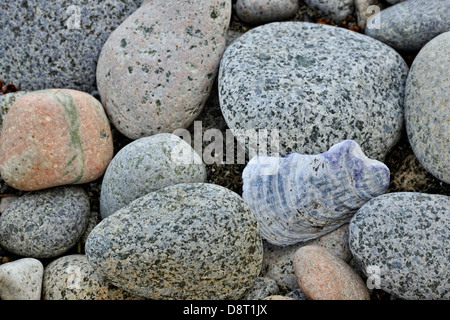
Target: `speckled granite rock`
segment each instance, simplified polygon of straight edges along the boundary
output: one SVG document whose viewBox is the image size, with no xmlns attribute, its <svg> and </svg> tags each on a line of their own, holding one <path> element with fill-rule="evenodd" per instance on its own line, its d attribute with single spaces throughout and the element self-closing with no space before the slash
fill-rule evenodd
<svg viewBox="0 0 450 320">
<path fill-rule="evenodd" d="M 77 243 L 86 228 L 90 205 L 88 196 L 81 187 L 73 186 L 65 186 L 27 193 L 13 202 L 0 217 L 0 244 L 9 251 L 22 256 L 37 258 L 48 258 L 57 256 L 65 252 Z"/>
<path fill-rule="evenodd" d="M 389 45 L 398 50 L 413 51 L 418 51 L 428 42 L 435 37 L 440 34 L 450 30 L 450 2 L 446 0 L 409 0 L 390 7 L 371 17 L 368 22 L 369 24 L 372 19 L 377 19 L 380 23 L 379 28 L 366 28 L 365 34 L 369 36 L 377 39 Z"/>
<path fill-rule="evenodd" d="M 176 135 L 165 133 L 139 139 L 129 144 L 120 150 L 112 160 L 105 173 L 102 184 L 100 202 L 100 210 L 103 218 L 107 217 L 130 203 L 134 200 L 151 192 L 174 184 L 202 182 L 206 182 L 206 169 L 201 158 L 190 145 Z"/>
<path fill-rule="evenodd" d="M 100 102 L 90 95 L 80 91 L 63 89 L 52 89 L 32 92 L 22 96 L 11 107 L 4 122 L 0 142 L 0 172 L 6 183 L 14 188 L 27 191 L 38 190 L 68 184 L 81 184 L 96 180 L 103 174 L 113 155 L 113 145 L 111 131 L 108 119 Z"/>
<path fill-rule="evenodd" d="M 426 170 L 439 179 L 450 184 L 450 81 L 448 81 L 450 74 L 449 68 L 450 64 L 450 32 L 446 32 L 431 40 L 417 55 L 413 63 L 406 83 L 405 106 L 405 118 L 408 137 L 412 148 L 417 158 Z"/>
<path fill-rule="evenodd" d="M 257 277 L 254 284 L 245 294 L 241 299 L 244 300 L 261 300 L 269 296 L 273 295 L 277 295 L 279 292 L 279 288 L 274 280 L 266 277 Z"/>
<path fill-rule="evenodd" d="M 40 300 L 44 268 L 42 264 L 39 260 L 32 258 L 24 258 L 0 265 L 0 300 Z"/>
<path fill-rule="evenodd" d="M 370 201 L 361 208 L 352 219 L 350 225 L 350 237 L 349 244 L 354 257 L 365 273 L 368 266 L 376 266 L 380 268 L 380 285 L 381 289 L 400 298 L 413 300 L 422 299 L 439 299 L 448 300 L 450 296 L 448 248 L 450 244 L 448 233 L 450 222 L 450 196 L 405 192 L 385 194 Z"/>
<path fill-rule="evenodd" d="M 403 123 L 403 108 L 404 86 L 408 71 L 406 63 L 393 49 L 369 37 L 341 28 L 325 25 L 297 22 L 283 22 L 263 25 L 247 32 L 227 48 L 221 63 L 219 78 L 219 91 L 221 108 L 228 125 L 239 142 L 243 145 L 249 129 L 268 129 L 270 139 L 276 137 L 274 129 L 279 130 L 280 156 L 295 152 L 305 154 L 317 154 L 327 151 L 332 145 L 347 139 L 356 140 L 369 158 L 382 160 L 388 151 L 399 139 Z M 268 153 L 272 152 L 269 140 Z"/>
<path fill-rule="evenodd" d="M 256 220 L 247 204 L 236 193 L 214 184 L 195 183 L 175 185 L 158 190 L 136 200 L 101 222 L 89 235 L 86 245 L 86 255 L 93 268 L 114 285 L 138 295 L 153 299 L 239 299 L 252 286 L 260 272 L 262 260 L 262 244 Z"/>
<path fill-rule="evenodd" d="M 301 290 L 309 300 L 371 300 L 368 289 L 363 281 L 356 272 L 349 267 L 344 261 L 336 257 L 323 248 L 313 245 L 311 246 L 305 246 L 299 249 L 295 254 L 293 260 L 294 271 Z"/>
<path fill-rule="evenodd" d="M 337 23 L 342 22 L 347 17 L 353 13 L 354 7 L 354 0 L 304 0 L 305 4 L 313 10 L 322 15 L 332 20 Z"/>
<path fill-rule="evenodd" d="M 293 17 L 299 9 L 299 1 L 297 0 L 238 0 L 236 4 L 236 13 L 241 20 L 246 23 L 255 25 L 269 23 L 269 22 L 280 21 Z"/>
<path fill-rule="evenodd" d="M 20 92 L 15 92 L 6 94 L 4 95 L 0 95 L 0 134 L 3 124 L 3 123 L 9 110 L 16 100 L 20 97 L 27 93 L 28 92 L 22 91 L 18 91 Z"/>
<path fill-rule="evenodd" d="M 98 63 L 97 74 L 97 82 L 101 99 L 114 126 L 128 138 L 135 139 L 163 132 L 170 132 L 179 128 L 187 128 L 202 110 L 210 92 L 225 46 L 225 35 L 231 16 L 231 0 L 195 0 L 191 1 L 165 0 L 146 1 L 145 3 L 113 32 L 103 47 Z"/>
<path fill-rule="evenodd" d="M 70 88 L 90 93 L 96 88 L 95 73 L 97 61 L 101 49 L 110 33 L 128 16 L 136 10 L 143 0 L 109 0 L 105 1 L 89 0 L 55 0 L 51 1 L 33 0 L 24 0 L 16 5 L 5 5 L 0 7 L 0 24 L 2 28 L 2 40 L 0 44 L 0 73 L 5 83 L 13 83 L 21 90 L 31 91 L 52 88 Z"/>
<path fill-rule="evenodd" d="M 43 278 L 43 283 L 42 296 L 43 300 L 143 300 L 144 298 L 137 296 L 114 286 L 98 275 L 89 263 L 85 255 L 77 254 L 63 256 L 53 261 L 45 267 Z"/>
<path fill-rule="evenodd" d="M 346 262 L 350 261 L 352 256 L 348 244 L 348 224 L 346 224 L 332 232 L 317 239 L 308 242 L 282 247 L 273 245 L 265 241 L 263 242 L 264 254 L 261 275 L 275 280 L 279 287 L 283 290 L 294 290 L 298 288 L 298 283 L 295 277 L 292 261 L 293 257 L 298 249 L 306 245 L 317 245 L 324 248 L 334 255 Z"/>
</svg>

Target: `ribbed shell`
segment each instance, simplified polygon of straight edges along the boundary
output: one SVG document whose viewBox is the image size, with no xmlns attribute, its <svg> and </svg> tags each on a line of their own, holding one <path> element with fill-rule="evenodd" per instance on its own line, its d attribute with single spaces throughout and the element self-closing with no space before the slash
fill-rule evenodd
<svg viewBox="0 0 450 320">
<path fill-rule="evenodd" d="M 249 205 L 255 214 L 260 225 L 262 237 L 272 244 L 283 246 L 306 241 L 319 237 L 336 229 L 348 222 L 356 211 L 365 203 L 371 199 L 386 192 L 390 182 L 390 172 L 386 165 L 376 160 L 372 160 L 365 156 L 357 143 L 351 140 L 346 140 L 333 146 L 326 152 L 316 155 L 306 155 L 295 153 L 289 155 L 284 158 L 263 156 L 257 156 L 251 159 L 243 172 L 243 198 Z"/>
</svg>

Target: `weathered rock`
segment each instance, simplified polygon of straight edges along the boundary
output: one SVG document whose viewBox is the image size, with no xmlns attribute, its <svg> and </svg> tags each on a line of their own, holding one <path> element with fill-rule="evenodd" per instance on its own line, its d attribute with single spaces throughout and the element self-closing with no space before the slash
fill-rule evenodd
<svg viewBox="0 0 450 320">
<path fill-rule="evenodd" d="M 450 78 L 450 32 L 446 32 L 430 41 L 416 56 L 407 79 L 405 101 L 405 119 L 408 138 L 415 155 L 424 168 L 437 178 L 449 184 L 450 182 L 450 82 L 446 79 Z"/>
<path fill-rule="evenodd" d="M 225 36 L 231 15 L 231 0 L 196 0 L 192 1 L 158 0 L 147 1 L 117 28 L 111 35 L 103 47 L 98 63 L 97 74 L 97 83 L 102 102 L 114 126 L 128 138 L 135 139 L 159 133 L 170 132 L 179 128 L 187 128 L 202 110 L 211 89 L 225 46 Z"/>
<path fill-rule="evenodd" d="M 354 0 L 304 0 L 305 4 L 312 9 L 318 13 L 332 20 L 337 23 L 342 22 L 346 18 L 353 13 L 354 7 Z"/>
<path fill-rule="evenodd" d="M 103 174 L 113 155 L 113 145 L 110 127 L 109 123 L 101 103 L 90 95 L 79 91 L 63 89 L 53 89 L 33 92 L 20 97 L 10 109 L 4 122 L 0 142 L 0 171 L 3 179 L 12 187 L 21 190 L 38 190 L 68 184 L 81 184 L 96 180 Z"/>
<path fill-rule="evenodd" d="M 0 265 L 0 300 L 40 300 L 44 267 L 39 260 L 31 258 L 24 258 L 18 260 Z"/>
<path fill-rule="evenodd" d="M 450 15 L 450 3 L 445 0 L 409 0 L 387 8 L 375 15 L 371 16 L 367 23 L 370 24 L 372 20 L 377 21 L 378 27 L 367 27 L 365 31 L 366 35 L 377 39 L 389 45 L 398 50 L 411 51 L 418 51 L 429 41 L 440 34 L 450 30 L 450 21 L 448 18 Z"/>
<path fill-rule="evenodd" d="M 180 183 L 186 183 L 205 182 L 207 177 L 206 170 L 201 158 L 190 145 L 176 135 L 165 133 L 139 139 L 127 145 L 118 152 L 111 162 L 106 171 L 102 183 L 100 205 L 101 216 L 105 218 L 127 205 L 136 199 L 158 189 Z"/>
<path fill-rule="evenodd" d="M 227 49 L 222 60 L 219 75 L 219 91 L 221 107 L 225 120 L 240 144 L 245 146 L 249 154 L 253 153 L 246 140 L 255 129 L 262 136 L 267 129 L 267 154 L 278 152 L 283 156 L 291 153 L 318 154 L 326 151 L 333 145 L 347 139 L 356 141 L 369 158 L 383 160 L 386 154 L 400 138 L 403 121 L 403 107 L 404 89 L 408 68 L 401 56 L 388 46 L 371 38 L 346 29 L 325 25 L 297 22 L 269 23 L 252 29 L 236 40 Z M 279 138 L 279 148 L 271 142 Z"/>
<path fill-rule="evenodd" d="M 369 292 L 365 284 L 356 272 L 351 269 L 344 261 L 332 255 L 325 249 L 318 246 L 304 246 L 297 251 L 293 260 L 294 271 L 298 281 L 301 290 L 309 300 L 370 300 Z"/>
<path fill-rule="evenodd" d="M 113 284 L 132 293 L 151 299 L 238 299 L 252 286 L 260 272 L 262 260 L 262 243 L 256 219 L 247 204 L 235 193 L 218 185 L 199 183 L 179 184 L 158 190 L 136 200 L 102 221 L 89 235 L 86 245 L 86 254 L 89 261 L 96 271 Z"/>
<path fill-rule="evenodd" d="M 110 0 L 106 1 L 88 0 L 55 0 L 51 1 L 33 0 L 24 0 L 14 5 L 4 5 L 0 7 L 0 24 L 2 28 L 2 40 L 0 44 L 0 73 L 5 83 L 13 83 L 21 90 L 31 91 L 52 88 L 63 88 L 74 89 L 90 93 L 96 88 L 95 72 L 98 58 L 102 47 L 110 33 L 127 17 L 134 12 L 144 0 Z"/>
<path fill-rule="evenodd" d="M 45 267 L 43 278 L 43 300 L 143 300 L 143 298 L 129 293 L 112 285 L 98 275 L 89 263 L 85 255 L 77 254 L 73 254 L 61 257 L 53 261 Z"/>
<path fill-rule="evenodd" d="M 65 186 L 27 193 L 15 200 L 0 217 L 0 244 L 9 251 L 21 256 L 37 258 L 48 258 L 57 256 L 65 252 L 77 243 L 86 228 L 90 207 L 89 199 L 86 193 L 80 186 Z"/>
<path fill-rule="evenodd" d="M 265 1 L 257 0 L 238 0 L 236 4 L 236 13 L 240 19 L 246 23 L 255 25 L 268 23 L 270 22 L 286 20 L 294 16 L 300 7 L 298 0 L 263 0 Z"/>
<path fill-rule="evenodd" d="M 349 245 L 354 257 L 364 273 L 369 276 L 367 267 L 378 268 L 379 289 L 404 299 L 424 299 L 428 300 L 437 299 L 449 300 L 450 296 L 449 272 L 450 264 L 448 257 L 448 249 L 450 245 L 448 234 L 450 223 L 450 197 L 441 195 L 407 192 L 385 194 L 372 200 L 362 207 L 351 220 Z"/>
</svg>

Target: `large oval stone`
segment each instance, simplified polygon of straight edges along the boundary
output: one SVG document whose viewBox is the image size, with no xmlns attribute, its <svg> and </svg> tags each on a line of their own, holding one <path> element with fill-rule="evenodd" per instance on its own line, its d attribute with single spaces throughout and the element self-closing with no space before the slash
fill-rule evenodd
<svg viewBox="0 0 450 320">
<path fill-rule="evenodd" d="M 401 192 L 382 195 L 368 202 L 355 214 L 350 223 L 349 245 L 354 257 L 371 282 L 379 288 L 402 299 L 422 300 L 441 299 L 446 300 L 450 299 L 450 288 L 449 275 L 450 267 L 449 254 L 450 242 L 449 238 L 450 218 L 450 196 L 408 192 Z"/>
<path fill-rule="evenodd" d="M 247 32 L 228 47 L 221 62 L 219 77 L 219 91 L 221 107 L 225 120 L 240 144 L 245 145 L 251 155 L 246 139 L 251 137 L 251 130 L 257 130 L 262 138 L 266 129 L 268 154 L 278 151 L 272 142 L 279 138 L 279 153 L 283 156 L 291 153 L 318 154 L 326 151 L 333 145 L 347 139 L 356 141 L 368 157 L 383 161 L 386 154 L 399 140 L 403 124 L 403 108 L 404 88 L 408 68 L 401 56 L 388 46 L 369 37 L 341 28 L 331 26 L 298 22 L 283 22 L 263 25 Z"/>
<path fill-rule="evenodd" d="M 215 184 L 191 183 L 171 186 L 158 190 L 140 198 L 103 220 L 89 235 L 86 245 L 86 254 L 89 261 L 96 271 L 113 284 L 123 289 L 141 296 L 154 299 L 238 299 L 252 286 L 261 269 L 262 261 L 262 243 L 257 222 L 248 205 L 236 193 Z"/>
<path fill-rule="evenodd" d="M 58 256 L 73 247 L 81 237 L 87 225 L 90 208 L 89 198 L 86 192 L 79 186 L 64 186 L 38 191 L 30 192 L 14 201 L 0 217 L 0 242 L 1 246 L 18 255 L 37 258 L 48 258 Z"/>
<path fill-rule="evenodd" d="M 408 138 L 415 155 L 424 168 L 434 176 L 446 183 L 450 183 L 450 83 L 450 32 L 446 32 L 430 41 L 417 55 L 411 67 L 406 86 L 405 107 L 405 116 Z"/>
<path fill-rule="evenodd" d="M 11 186 L 20 190 L 38 190 L 66 184 L 81 184 L 96 180 L 103 174 L 112 158 L 113 154 L 113 144 L 109 121 L 100 102 L 90 95 L 79 91 L 64 89 L 52 89 L 28 93 L 17 99 L 10 109 L 3 124 L 0 140 L 0 171 L 3 179 Z"/>
<path fill-rule="evenodd" d="M 136 199 L 158 189 L 180 183 L 205 182 L 207 177 L 206 168 L 201 158 L 189 144 L 175 135 L 167 133 L 162 133 L 136 140 L 127 145 L 118 152 L 109 165 L 103 177 L 100 200 L 100 213 L 103 218 L 107 217 Z"/>
<path fill-rule="evenodd" d="M 146 1 L 145 3 L 113 32 L 103 47 L 98 63 L 97 74 L 97 83 L 102 102 L 114 126 L 127 137 L 135 139 L 163 132 L 171 132 L 179 128 L 188 128 L 191 123 L 201 112 L 211 90 L 225 46 L 225 35 L 231 16 L 231 0 L 197 0 L 189 1 L 167 0 Z"/>
</svg>

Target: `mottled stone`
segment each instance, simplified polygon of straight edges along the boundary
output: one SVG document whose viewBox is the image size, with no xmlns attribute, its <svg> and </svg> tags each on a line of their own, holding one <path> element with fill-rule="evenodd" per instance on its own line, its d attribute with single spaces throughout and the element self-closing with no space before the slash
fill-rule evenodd
<svg viewBox="0 0 450 320">
<path fill-rule="evenodd" d="M 86 193 L 81 187 L 73 186 L 65 186 L 27 193 L 12 203 L 0 217 L 0 244 L 9 251 L 18 255 L 36 258 L 46 258 L 58 256 L 68 250 L 77 243 L 85 230 L 90 209 L 89 199 Z"/>
<path fill-rule="evenodd" d="M 300 288 L 298 288 L 291 291 L 285 295 L 287 297 L 296 300 L 307 300 L 306 296 L 303 293 Z"/>
<path fill-rule="evenodd" d="M 313 10 L 322 15 L 332 20 L 337 23 L 342 22 L 346 18 L 353 13 L 354 7 L 354 0 L 304 0 L 305 4 Z"/>
<path fill-rule="evenodd" d="M 260 300 L 264 299 L 269 296 L 277 295 L 279 292 L 279 288 L 274 280 L 266 277 L 257 277 L 254 284 L 245 294 L 241 299 L 244 300 Z"/>
<path fill-rule="evenodd" d="M 318 246 L 305 246 L 296 251 L 293 261 L 294 271 L 301 290 L 309 300 L 370 300 L 369 292 L 365 284 L 358 274 L 353 270 L 342 260 L 334 256 L 325 249 Z"/>
<path fill-rule="evenodd" d="M 63 88 L 74 89 L 90 93 L 96 88 L 95 74 L 98 57 L 102 47 L 109 35 L 122 21 L 136 10 L 143 0 L 55 0 L 51 1 L 33 0 L 23 0 L 14 4 L 0 6 L 0 23 L 2 27 L 0 47 L 0 74 L 6 83 L 13 83 L 21 90 L 31 91 L 52 88 Z"/>
<path fill-rule="evenodd" d="M 117 28 L 110 36 L 103 48 L 99 58 L 97 72 L 97 83 L 102 102 L 114 126 L 128 138 L 135 139 L 159 133 L 170 132 L 179 128 L 187 128 L 202 110 L 210 92 L 225 46 L 225 36 L 231 15 L 231 0 L 195 0 L 191 1 L 165 0 L 147 1 Z"/>
<path fill-rule="evenodd" d="M 27 93 L 28 92 L 22 91 L 18 91 L 20 92 L 15 92 L 6 94 L 4 95 L 0 95 L 0 133 L 7 114 L 12 105 L 14 104 L 17 99 Z"/>
<path fill-rule="evenodd" d="M 79 91 L 63 89 L 49 89 L 26 94 L 17 99 L 10 109 L 4 122 L 0 142 L 0 174 L 7 184 L 17 189 L 26 191 L 43 189 L 68 184 L 81 184 L 96 180 L 103 174 L 113 155 L 113 144 L 109 121 L 100 102 L 90 95 Z"/>
<path fill-rule="evenodd" d="M 381 41 L 389 45 L 398 50 L 411 51 L 418 51 L 429 41 L 440 34 L 450 30 L 450 2 L 447 0 L 409 0 L 387 8 L 377 14 L 372 16 L 368 21 L 368 27 L 366 27 L 365 34 Z M 375 28 L 372 24 L 369 29 L 372 19 L 379 25 Z"/>
<path fill-rule="evenodd" d="M 355 0 L 355 11 L 357 20 L 357 24 L 360 29 L 363 30 L 365 29 L 367 21 L 372 15 L 376 14 L 385 8 L 384 4 L 379 0 Z"/>
<path fill-rule="evenodd" d="M 448 234 L 450 223 L 450 196 L 408 192 L 400 192 L 387 194 L 376 198 L 365 204 L 355 215 L 351 220 L 349 244 L 354 257 L 360 265 L 363 272 L 367 274 L 367 267 L 372 266 L 379 268 L 380 289 L 403 299 L 421 300 L 450 299 L 450 291 L 449 274 L 450 266 L 448 249 L 450 245 Z"/>
<path fill-rule="evenodd" d="M 247 204 L 235 193 L 218 185 L 199 183 L 179 184 L 158 190 L 136 200 L 102 221 L 89 235 L 85 248 L 88 260 L 95 270 L 113 284 L 132 293 L 153 299 L 239 299 L 252 286 L 260 272 L 262 260 L 262 243 L 256 219 Z"/>
<path fill-rule="evenodd" d="M 261 275 L 268 277 L 276 281 L 277 285 L 283 290 L 294 290 L 298 288 L 298 283 L 295 277 L 292 261 L 294 256 L 298 249 L 306 245 L 317 245 L 327 250 L 334 255 L 346 262 L 350 261 L 352 257 L 348 243 L 348 224 L 346 224 L 330 233 L 321 237 L 305 243 L 301 243 L 283 247 L 272 245 L 267 242 L 263 241 L 264 254 Z"/>
<path fill-rule="evenodd" d="M 281 156 L 296 152 L 303 154 L 318 154 L 326 151 L 333 145 L 347 139 L 356 141 L 369 158 L 383 160 L 386 154 L 400 138 L 403 121 L 403 109 L 404 87 L 408 71 L 407 65 L 398 53 L 388 46 L 371 38 L 346 29 L 325 25 L 300 22 L 275 22 L 252 29 L 233 42 L 224 54 L 219 73 L 219 93 L 221 108 L 228 125 L 239 142 L 250 152 L 246 139 L 251 135 L 251 130 L 260 130 L 260 137 L 267 130 L 268 137 L 267 148 L 269 154 L 278 151 L 273 139 L 279 138 L 279 152 Z"/>
<path fill-rule="evenodd" d="M 188 143 L 175 135 L 167 133 L 162 133 L 136 140 L 122 148 L 115 156 L 106 170 L 102 183 L 100 202 L 101 217 L 105 218 L 127 205 L 136 199 L 158 189 L 180 183 L 206 182 L 206 169 L 201 158 Z"/>
<path fill-rule="evenodd" d="M 89 263 L 85 255 L 78 254 L 74 254 L 61 257 L 53 261 L 45 267 L 43 278 L 43 285 L 42 294 L 43 300 L 143 300 L 144 298 L 137 296 L 116 287 L 112 285 L 100 276 Z"/>
<path fill-rule="evenodd" d="M 236 4 L 236 13 L 241 20 L 246 23 L 255 25 L 284 20 L 291 18 L 296 14 L 300 6 L 298 0 L 238 0 Z"/>
<path fill-rule="evenodd" d="M 0 215 L 4 212 L 5 212 L 7 208 L 8 208 L 11 203 L 19 198 L 18 196 L 8 196 L 6 197 L 1 197 L 0 200 Z"/>
<path fill-rule="evenodd" d="M 42 264 L 39 260 L 32 258 L 24 258 L 15 261 L 3 264 L 0 267 L 0 300 L 41 300 L 41 291 L 44 268 Z"/>
<path fill-rule="evenodd" d="M 446 32 L 433 39 L 419 52 L 414 61 L 407 79 L 405 99 L 405 119 L 408 138 L 415 155 L 424 168 L 437 178 L 445 182 L 450 183 L 450 83 L 450 32 Z"/>
</svg>

